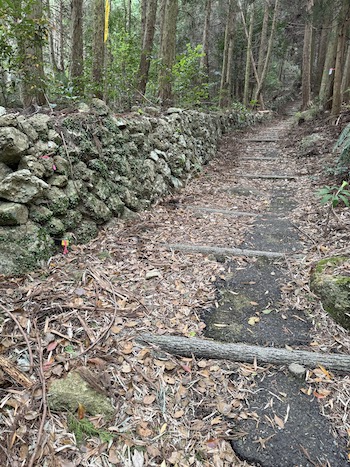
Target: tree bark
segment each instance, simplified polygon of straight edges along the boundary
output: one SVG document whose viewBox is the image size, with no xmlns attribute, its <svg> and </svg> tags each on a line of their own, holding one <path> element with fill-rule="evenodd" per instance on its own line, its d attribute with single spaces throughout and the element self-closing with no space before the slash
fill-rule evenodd
<svg viewBox="0 0 350 467">
<path fill-rule="evenodd" d="M 350 356 L 343 354 L 327 354 L 298 350 L 289 351 L 284 349 L 263 347 L 242 344 L 230 343 L 225 343 L 195 338 L 188 338 L 176 336 L 161 336 L 149 334 L 141 334 L 136 340 L 144 345 L 152 344 L 169 353 L 180 356 L 211 359 L 222 359 L 240 362 L 247 362 L 252 363 L 256 360 L 260 363 L 268 363 L 276 365 L 288 365 L 292 363 L 298 363 L 313 368 L 321 365 L 329 370 L 350 373 Z"/>
<path fill-rule="evenodd" d="M 232 66 L 233 44 L 234 38 L 235 16 L 234 5 L 235 7 L 235 0 L 229 0 L 228 7 L 227 19 L 225 31 L 224 48 L 221 79 L 220 90 L 220 99 L 219 103 L 222 108 L 229 106 L 230 102 L 230 98 L 232 83 L 232 77 L 233 71 Z"/>
<path fill-rule="evenodd" d="M 332 83 L 334 75 L 334 69 L 336 57 L 337 43 L 337 29 L 331 29 L 329 34 L 327 51 L 324 66 L 320 88 L 319 95 L 319 99 L 320 105 L 323 110 L 331 109 Z"/>
<path fill-rule="evenodd" d="M 202 72 L 207 76 L 207 82 L 209 82 L 209 37 L 210 23 L 212 4 L 212 0 L 207 0 L 205 10 L 205 17 L 203 30 L 202 43 L 202 49 L 203 55 L 200 61 L 200 65 Z"/>
<path fill-rule="evenodd" d="M 140 60 L 139 71 L 139 77 L 138 90 L 142 96 L 145 93 L 148 80 L 152 49 L 153 49 L 153 43 L 155 28 L 157 8 L 157 0 L 149 0 L 147 3 L 146 15 L 145 20 L 144 33 L 142 43 L 142 48 Z"/>
<path fill-rule="evenodd" d="M 72 40 L 71 63 L 71 77 L 75 93 L 82 94 L 84 88 L 83 77 L 83 0 L 72 0 Z"/>
<path fill-rule="evenodd" d="M 343 101 L 349 104 L 350 100 L 350 43 L 348 43 L 344 68 L 344 70 L 342 82 L 342 87 Z"/>
<path fill-rule="evenodd" d="M 306 110 L 310 106 L 311 100 L 311 63 L 312 41 L 312 17 L 311 17 L 314 0 L 307 0 L 306 15 L 306 20 L 304 32 L 303 60 L 302 71 L 302 110 Z"/>
<path fill-rule="evenodd" d="M 94 96 L 103 99 L 104 67 L 104 57 L 105 53 L 104 34 L 105 8 L 105 0 L 94 0 L 94 8 L 93 15 L 94 19 L 93 38 L 92 63 L 92 77 L 94 88 Z"/>
<path fill-rule="evenodd" d="M 264 104 L 262 94 L 264 84 L 267 74 L 269 64 L 273 46 L 273 43 L 276 26 L 278 13 L 279 13 L 279 0 L 275 0 L 274 13 L 272 21 L 270 35 L 267 47 L 266 57 L 262 68 L 261 73 L 259 73 L 259 63 L 258 68 L 259 81 L 256 92 L 254 96 L 255 100 L 260 100 L 262 110 L 264 110 Z"/>
<path fill-rule="evenodd" d="M 172 68 L 175 62 L 176 40 L 176 32 L 178 9 L 178 0 L 167 0 L 166 2 L 164 16 L 164 23 L 162 29 L 163 32 L 161 40 L 161 52 L 160 56 L 161 60 L 161 65 L 159 77 L 159 95 L 162 107 L 168 107 L 173 104 L 172 83 Z"/>
<path fill-rule="evenodd" d="M 23 50 L 24 59 L 22 69 L 21 98 L 24 109 L 34 105 L 45 105 L 47 102 L 45 95 L 45 89 L 46 87 L 43 60 L 43 45 L 42 47 L 43 38 L 40 34 L 35 32 L 33 37 L 29 43 L 28 39 L 24 44 L 19 45 Z M 42 0 L 35 0 L 32 6 L 30 17 L 34 20 L 41 21 L 43 12 Z"/>
<path fill-rule="evenodd" d="M 350 18 L 349 17 L 349 0 L 343 0 L 343 3 L 340 17 L 339 18 L 340 23 L 339 26 L 339 30 L 337 42 L 337 48 L 335 68 L 334 75 L 333 96 L 331 114 L 333 116 L 338 116 L 340 112 L 341 108 L 342 100 L 342 81 L 344 62 L 344 51 L 345 47 L 346 33 Z"/>
<path fill-rule="evenodd" d="M 247 107 L 250 100 L 249 96 L 250 88 L 250 72 L 251 66 L 250 57 L 252 53 L 252 42 L 254 26 L 254 21 L 255 5 L 253 2 L 251 6 L 250 23 L 248 37 L 246 57 L 246 61 L 245 74 L 244 85 L 243 104 Z"/>
</svg>

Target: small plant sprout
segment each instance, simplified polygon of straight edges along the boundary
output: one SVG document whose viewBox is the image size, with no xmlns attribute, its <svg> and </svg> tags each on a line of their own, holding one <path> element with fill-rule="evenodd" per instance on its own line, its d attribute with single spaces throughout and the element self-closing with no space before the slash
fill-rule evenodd
<svg viewBox="0 0 350 467">
<path fill-rule="evenodd" d="M 350 191 L 345 188 L 350 184 L 344 180 L 340 186 L 326 186 L 319 190 L 316 194 L 321 198 L 320 203 L 324 205 L 329 204 L 333 208 L 337 207 L 339 203 L 343 202 L 345 206 L 349 207 L 350 203 L 349 204 L 350 196 Z"/>
</svg>

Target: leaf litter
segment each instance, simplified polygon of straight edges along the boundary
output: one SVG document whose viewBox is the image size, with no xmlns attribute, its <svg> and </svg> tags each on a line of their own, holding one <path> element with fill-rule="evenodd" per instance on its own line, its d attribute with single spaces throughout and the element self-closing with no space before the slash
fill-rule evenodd
<svg viewBox="0 0 350 467">
<path fill-rule="evenodd" d="M 252 225 L 253 217 L 233 217 L 223 214 L 188 210 L 187 205 L 263 213 L 269 205 L 271 189 L 269 180 L 253 180 L 254 188 L 260 196 L 231 195 L 232 188 L 252 189 L 252 181 L 235 177 L 239 155 L 250 149 L 231 135 L 224 138 L 217 158 L 209 163 L 200 177 L 191 181 L 181 193 L 163 200 L 149 211 L 137 214 L 134 219 L 117 221 L 87 245 L 72 245 L 68 255 L 57 254 L 40 270 L 25 276 L 2 279 L 0 301 L 2 313 L 2 355 L 34 383 L 30 389 L 22 386 L 1 370 L 1 426 L 0 465 L 56 466 L 60 467 L 83 466 L 249 466 L 246 462 L 239 460 L 231 448 L 230 440 L 245 435 L 237 430 L 236 421 L 248 418 L 258 421 L 246 402 L 254 388 L 254 375 L 270 371 L 270 367 L 221 361 L 174 357 L 151 347 L 141 347 L 134 339 L 142 332 L 188 336 L 201 336 L 205 327 L 202 316 L 215 302 L 215 282 L 225 279 L 226 266 L 210 257 L 177 253 L 166 250 L 164 243 L 182 242 L 220 246 L 239 246 Z M 315 350 L 346 352 L 350 350 L 349 334 L 330 321 L 308 289 L 309 268 L 317 259 L 344 247 L 344 231 L 334 233 L 325 242 L 322 236 L 322 210 L 313 194 L 314 187 L 304 177 L 288 183 L 299 203 L 292 216 L 304 235 L 305 247 L 303 260 L 289 261 L 291 280 L 283 289 L 285 304 L 296 309 L 307 308 L 313 317 Z M 96 429 L 108 433 L 110 437 L 91 435 L 79 446 L 74 433 L 70 431 L 67 412 L 49 412 L 47 401 L 51 380 L 65 377 L 71 369 L 87 368 L 94 376 L 89 383 L 111 398 L 115 411 L 112 422 L 86 413 L 84 407 L 78 407 L 78 416 L 89 419 Z M 317 397 L 326 416 L 330 418 L 337 433 L 349 436 L 348 404 L 350 391 L 349 377 L 336 376 L 314 368 L 308 372 L 305 386 L 311 397 Z M 279 169 L 286 174 L 305 169 L 305 162 L 292 157 L 281 162 Z M 245 163 L 247 173 L 254 173 L 263 164 L 267 174 L 270 161 Z M 283 429 L 287 414 L 276 414 L 272 421 L 277 429 Z M 259 439 L 262 449 L 269 440 Z M 282 180 L 273 184 L 284 186 Z M 254 128 L 244 135 L 254 134 Z"/>
</svg>

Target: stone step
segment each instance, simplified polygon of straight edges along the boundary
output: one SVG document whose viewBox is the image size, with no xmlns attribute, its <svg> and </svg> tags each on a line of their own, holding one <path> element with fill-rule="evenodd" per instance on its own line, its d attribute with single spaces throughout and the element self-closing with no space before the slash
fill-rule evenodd
<svg viewBox="0 0 350 467">
<path fill-rule="evenodd" d="M 259 213 L 251 212 L 236 211 L 221 209 L 212 208 L 197 206 L 190 206 L 192 205 L 186 207 L 189 209 L 195 211 L 210 213 L 217 214 L 221 214 L 229 216 L 238 216 L 236 217 L 242 216 L 259 217 L 263 215 Z"/>
<path fill-rule="evenodd" d="M 168 249 L 174 251 L 179 251 L 187 253 L 197 253 L 209 255 L 209 254 L 221 256 L 239 256 L 254 257 L 281 258 L 288 254 L 294 254 L 294 252 L 288 253 L 266 251 L 252 250 L 236 248 L 220 247 L 203 245 L 185 244 L 163 244 Z"/>
<path fill-rule="evenodd" d="M 297 176 L 289 175 L 279 175 L 271 174 L 265 175 L 245 174 L 239 174 L 239 173 L 235 175 L 238 177 L 256 179 L 269 179 L 274 180 L 272 179 L 287 180 L 294 180 L 298 177 Z"/>
</svg>

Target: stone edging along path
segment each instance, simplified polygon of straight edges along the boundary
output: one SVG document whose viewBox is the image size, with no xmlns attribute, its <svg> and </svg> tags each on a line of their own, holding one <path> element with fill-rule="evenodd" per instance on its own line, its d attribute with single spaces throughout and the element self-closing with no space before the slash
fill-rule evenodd
<svg viewBox="0 0 350 467">
<path fill-rule="evenodd" d="M 246 139 L 237 157 L 239 169 L 236 173 L 236 188 L 243 188 L 248 194 L 251 187 L 251 204 L 259 192 L 270 197 L 270 204 L 267 212 L 236 211 L 230 207 L 223 209 L 220 205 L 208 207 L 190 205 L 185 207 L 191 211 L 204 212 L 229 218 L 251 216 L 254 220 L 253 226 L 246 235 L 244 243 L 237 248 L 206 245 L 204 237 L 201 245 L 191 243 L 167 244 L 167 248 L 184 253 L 195 253 L 224 258 L 230 266 L 230 273 L 223 283 L 218 284 L 218 304 L 204 317 L 207 324 L 206 336 L 216 341 L 149 335 L 140 336 L 140 342 L 155 344 L 170 353 L 209 358 L 231 358 L 237 361 L 257 361 L 283 364 L 298 363 L 311 367 L 322 364 L 326 367 L 350 372 L 350 361 L 347 355 L 332 356 L 341 360 L 340 366 L 332 366 L 327 357 L 312 352 L 292 351 L 294 347 L 309 349 L 311 324 L 304 313 L 290 309 L 279 312 L 282 282 L 287 281 L 288 273 L 284 258 L 295 255 L 303 249 L 296 231 L 287 216 L 295 205 L 291 186 L 298 175 L 280 168 L 289 168 L 283 160 L 280 145 L 286 132 L 291 125 L 291 121 L 271 122 Z M 253 388 L 246 401 L 246 410 L 256 414 L 237 423 L 237 431 L 245 434 L 232 441 L 233 448 L 239 458 L 262 467 L 281 467 L 327 465 L 340 467 L 348 465 L 345 446 L 333 437 L 329 421 L 320 414 L 317 400 L 308 398 L 302 391 L 306 367 L 292 373 L 283 367 L 272 369 L 269 376 L 255 374 Z M 242 268 L 242 262 L 234 260 L 235 255 L 248 258 L 248 262 Z M 285 357 L 280 360 L 265 358 L 268 353 Z M 266 156 L 272 148 L 275 157 Z M 246 183 L 245 179 L 259 180 Z M 220 347 L 220 341 L 226 343 Z"/>
</svg>

